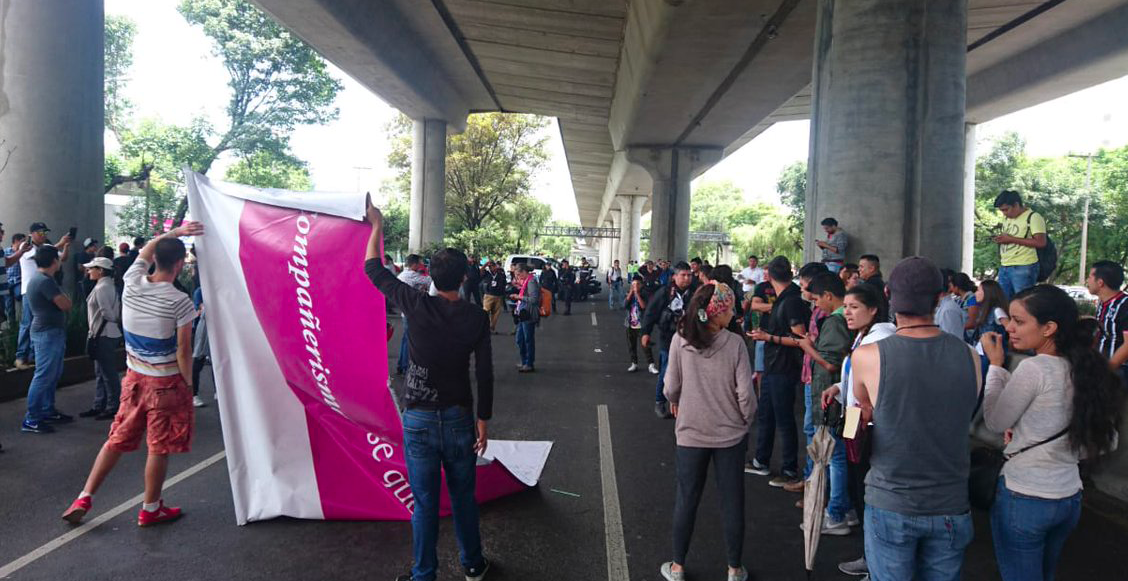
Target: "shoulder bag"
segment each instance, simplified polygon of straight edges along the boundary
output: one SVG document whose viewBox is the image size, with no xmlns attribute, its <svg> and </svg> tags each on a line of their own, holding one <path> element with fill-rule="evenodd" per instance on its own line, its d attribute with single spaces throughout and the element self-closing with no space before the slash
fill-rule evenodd
<svg viewBox="0 0 1128 581">
<path fill-rule="evenodd" d="M 972 507 L 988 510 L 994 503 L 997 490 L 997 482 L 1002 469 L 1007 461 L 1025 452 L 1058 439 L 1069 432 L 1069 425 L 1063 430 L 1048 438 L 1028 446 L 1014 453 L 1006 454 L 1002 451 L 991 447 L 976 447 L 971 452 L 969 478 L 969 499 Z"/>
</svg>

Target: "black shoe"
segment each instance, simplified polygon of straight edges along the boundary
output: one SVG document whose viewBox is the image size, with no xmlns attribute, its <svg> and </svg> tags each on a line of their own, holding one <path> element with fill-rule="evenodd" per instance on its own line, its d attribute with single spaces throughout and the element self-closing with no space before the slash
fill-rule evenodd
<svg viewBox="0 0 1128 581">
<path fill-rule="evenodd" d="M 68 423 L 73 422 L 74 417 L 57 411 L 50 415 L 43 418 L 43 421 L 54 424 L 64 424 Z"/>
<path fill-rule="evenodd" d="M 43 434 L 53 433 L 55 429 L 43 421 L 30 421 L 24 420 L 21 426 L 21 431 L 30 433 Z"/>
<path fill-rule="evenodd" d="M 118 410 L 105 410 L 95 417 L 95 420 L 113 420 L 116 416 Z"/>
<path fill-rule="evenodd" d="M 92 418 L 104 413 L 104 410 L 95 408 L 91 408 L 78 414 L 78 417 L 83 418 Z"/>
<path fill-rule="evenodd" d="M 483 563 L 480 567 L 472 568 L 466 568 L 464 569 L 466 581 L 481 581 L 490 569 L 491 564 L 488 559 L 483 558 Z"/>
</svg>

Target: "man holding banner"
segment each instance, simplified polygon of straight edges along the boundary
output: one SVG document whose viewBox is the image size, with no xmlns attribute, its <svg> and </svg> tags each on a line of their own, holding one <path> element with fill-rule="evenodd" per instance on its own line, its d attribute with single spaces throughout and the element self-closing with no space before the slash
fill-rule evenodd
<svg viewBox="0 0 1128 581">
<path fill-rule="evenodd" d="M 468 260 L 464 253 L 449 248 L 433 254 L 429 271 L 438 296 L 430 296 L 400 281 L 382 264 L 383 215 L 369 204 L 366 215 L 372 227 L 366 250 L 365 272 L 377 289 L 403 313 L 412 331 L 409 337 L 410 360 L 405 379 L 403 429 L 407 472 L 414 503 L 412 516 L 414 564 L 411 573 L 399 576 L 396 581 L 432 581 L 436 578 L 441 479 L 445 474 L 462 565 L 468 581 L 482 580 L 490 564 L 482 555 L 478 508 L 475 498 L 476 454 L 483 454 L 487 446 L 487 421 L 492 417 L 493 375 L 489 317 L 483 309 L 459 298 L 459 289 L 467 277 Z M 473 400 L 469 371 L 470 355 L 474 356 L 478 391 L 477 420 L 472 416 Z"/>
</svg>

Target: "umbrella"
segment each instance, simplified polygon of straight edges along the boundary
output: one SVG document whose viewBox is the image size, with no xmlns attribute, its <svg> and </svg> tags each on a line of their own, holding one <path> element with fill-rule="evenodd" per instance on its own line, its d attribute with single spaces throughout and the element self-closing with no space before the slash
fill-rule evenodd
<svg viewBox="0 0 1128 581">
<path fill-rule="evenodd" d="M 804 488 L 803 523 L 805 562 L 808 579 L 810 579 L 822 529 L 826 504 L 827 468 L 835 443 L 829 428 L 824 420 L 823 425 L 819 426 L 807 450 L 808 457 L 813 461 L 813 467 Z"/>
</svg>

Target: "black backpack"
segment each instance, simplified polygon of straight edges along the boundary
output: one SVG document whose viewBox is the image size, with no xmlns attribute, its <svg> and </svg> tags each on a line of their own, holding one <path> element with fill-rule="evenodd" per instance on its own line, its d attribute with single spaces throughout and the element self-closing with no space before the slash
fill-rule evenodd
<svg viewBox="0 0 1128 581">
<path fill-rule="evenodd" d="M 1057 248 L 1049 234 L 1047 229 L 1045 246 L 1036 249 L 1038 261 L 1038 271 L 1037 282 L 1043 282 L 1049 279 L 1057 268 L 1058 256 Z M 1027 218 L 1027 232 L 1025 237 L 1031 237 L 1031 220 L 1035 213 L 1032 209 Z"/>
</svg>

